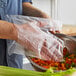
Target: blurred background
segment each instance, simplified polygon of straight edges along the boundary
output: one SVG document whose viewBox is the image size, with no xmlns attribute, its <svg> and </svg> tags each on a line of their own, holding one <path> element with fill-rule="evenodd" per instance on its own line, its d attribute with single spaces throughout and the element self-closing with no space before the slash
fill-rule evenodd
<svg viewBox="0 0 76 76">
<path fill-rule="evenodd" d="M 56 19 L 62 21 L 63 24 L 66 25 L 70 25 L 74 26 L 72 25 L 76 26 L 76 0 L 33 0 L 33 6 L 34 6 L 40 9 L 45 12 L 54 19 Z"/>
</svg>

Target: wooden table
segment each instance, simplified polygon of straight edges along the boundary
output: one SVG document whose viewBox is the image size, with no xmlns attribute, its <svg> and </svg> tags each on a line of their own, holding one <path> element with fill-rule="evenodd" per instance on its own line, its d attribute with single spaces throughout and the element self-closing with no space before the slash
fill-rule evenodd
<svg viewBox="0 0 76 76">
<path fill-rule="evenodd" d="M 61 33 L 66 34 L 72 36 L 76 36 L 76 26 L 68 25 L 63 25 Z"/>
</svg>

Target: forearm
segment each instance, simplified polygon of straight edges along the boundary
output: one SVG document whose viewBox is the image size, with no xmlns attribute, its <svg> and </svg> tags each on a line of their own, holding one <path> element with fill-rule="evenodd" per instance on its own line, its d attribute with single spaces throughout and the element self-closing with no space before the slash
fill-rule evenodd
<svg viewBox="0 0 76 76">
<path fill-rule="evenodd" d="M 30 16 L 38 17 L 45 18 L 50 18 L 47 14 L 36 8 L 29 3 L 25 3 L 27 2 L 23 3 L 23 15 Z"/>
<path fill-rule="evenodd" d="M 17 40 L 17 33 L 16 29 L 13 24 L 5 21 L 0 20 L 0 39 L 6 39 Z"/>
</svg>

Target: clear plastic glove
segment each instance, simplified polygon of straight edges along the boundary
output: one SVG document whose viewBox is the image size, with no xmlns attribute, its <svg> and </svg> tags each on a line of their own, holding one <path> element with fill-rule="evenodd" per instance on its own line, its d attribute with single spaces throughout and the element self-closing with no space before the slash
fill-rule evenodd
<svg viewBox="0 0 76 76">
<path fill-rule="evenodd" d="M 63 58 L 63 50 L 64 44 L 63 46 L 63 41 L 53 35 L 53 34 L 45 32 L 40 28 L 43 27 L 44 27 L 48 25 L 49 23 L 50 22 L 46 19 L 34 17 L 25 16 L 17 15 L 12 15 L 8 16 L 7 14 L 7 17 L 6 17 L 8 21 L 13 23 L 17 30 L 18 34 L 18 40 L 17 42 L 24 46 L 24 48 L 27 50 L 25 51 L 28 57 L 29 56 L 40 58 L 46 60 L 52 60 L 52 59 L 56 61 L 61 61 Z M 53 26 L 54 28 L 54 26 L 50 24 L 51 25 L 47 27 L 49 27 Z M 19 26 L 20 25 L 22 26 Z"/>
<path fill-rule="evenodd" d="M 38 26 L 42 29 L 40 30 L 47 31 L 47 29 L 50 33 L 55 34 L 56 33 L 60 33 L 62 29 L 62 23 L 60 21 L 51 19 L 38 18 L 33 18 L 33 20 L 37 22 L 37 26 Z"/>
<path fill-rule="evenodd" d="M 29 22 L 25 24 L 20 25 L 22 26 L 15 25 L 17 29 L 18 33 L 18 41 L 21 45 L 25 46 L 24 47 L 27 51 L 26 50 L 26 55 L 29 56 L 40 58 L 46 60 L 52 60 L 52 59 L 56 61 L 61 61 L 63 57 L 63 41 L 54 36 L 55 35 L 49 34 L 43 31 L 37 26 L 37 22 Z"/>
</svg>

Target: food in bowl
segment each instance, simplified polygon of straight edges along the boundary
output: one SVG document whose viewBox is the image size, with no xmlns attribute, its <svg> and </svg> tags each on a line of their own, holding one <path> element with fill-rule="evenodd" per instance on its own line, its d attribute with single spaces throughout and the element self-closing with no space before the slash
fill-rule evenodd
<svg viewBox="0 0 76 76">
<path fill-rule="evenodd" d="M 44 68 L 49 69 L 50 67 L 54 67 L 56 71 L 57 70 L 66 70 L 72 67 L 76 67 L 76 54 L 69 54 L 69 53 L 66 47 L 63 49 L 63 53 L 64 57 L 63 56 L 64 60 L 65 61 L 59 62 L 58 62 L 51 60 L 47 61 L 49 60 L 43 60 L 38 58 L 32 57 L 31 58 L 32 61 L 38 65 Z"/>
</svg>

